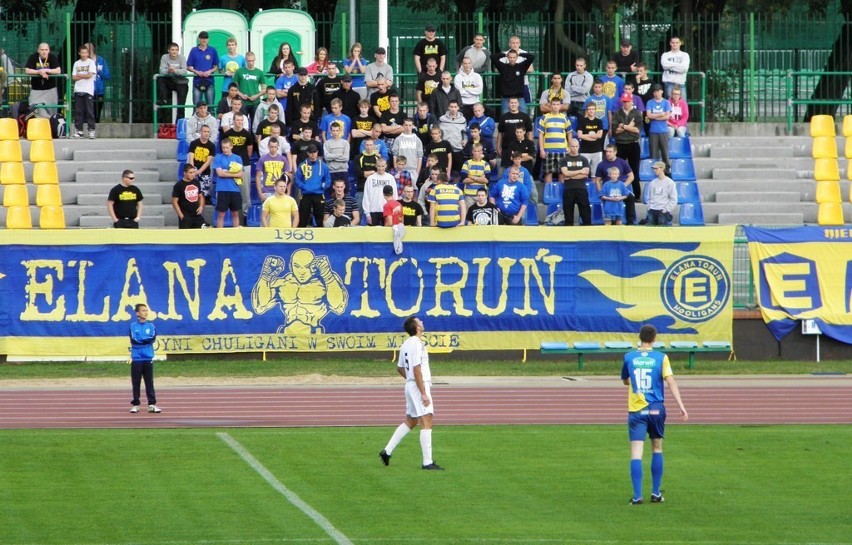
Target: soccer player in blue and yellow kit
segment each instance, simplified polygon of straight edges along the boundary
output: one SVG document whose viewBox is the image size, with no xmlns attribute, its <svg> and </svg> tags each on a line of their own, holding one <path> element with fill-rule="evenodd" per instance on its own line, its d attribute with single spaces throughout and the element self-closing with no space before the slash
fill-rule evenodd
<svg viewBox="0 0 852 545">
<path fill-rule="evenodd" d="M 681 412 L 683 420 L 687 422 L 688 416 L 673 375 L 668 356 L 652 349 L 657 333 L 654 326 L 647 324 L 640 329 L 640 348 L 625 355 L 621 376 L 623 383 L 629 387 L 628 408 L 628 425 L 631 454 L 630 472 L 634 491 L 630 505 L 643 504 L 642 489 L 643 470 L 642 463 L 645 438 L 646 434 L 651 438 L 653 451 L 651 467 L 652 477 L 652 488 L 651 503 L 660 503 L 664 501 L 660 488 L 663 472 L 663 453 L 662 448 L 666 416 L 664 401 L 664 386 L 668 385 Z"/>
</svg>

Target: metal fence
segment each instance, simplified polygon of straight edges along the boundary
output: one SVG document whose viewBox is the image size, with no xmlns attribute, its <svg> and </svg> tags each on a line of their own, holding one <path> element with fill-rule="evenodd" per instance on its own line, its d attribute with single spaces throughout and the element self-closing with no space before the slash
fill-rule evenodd
<svg viewBox="0 0 852 545">
<path fill-rule="evenodd" d="M 609 17 L 597 12 L 556 22 L 550 13 L 509 14 L 413 14 L 397 6 L 390 11 L 390 60 L 397 73 L 413 73 L 412 52 L 427 20 L 437 26 L 438 35 L 448 43 L 451 58 L 461 48 L 471 43 L 475 32 L 484 33 L 487 47 L 505 49 L 510 36 L 520 36 L 522 47 L 536 55 L 536 70 L 543 73 L 572 71 L 574 59 L 581 54 L 590 60 L 590 71 L 600 71 L 621 37 L 628 37 L 651 70 L 658 70 L 658 61 L 672 34 L 680 35 L 691 58 L 691 71 L 705 73 L 706 79 L 690 77 L 688 95 L 692 99 L 701 96 L 701 85 L 706 85 L 706 121 L 786 121 L 791 113 L 794 120 L 800 120 L 804 108 L 789 101 L 789 94 L 797 100 L 808 100 L 819 78 L 799 76 L 788 82 L 788 73 L 824 71 L 829 54 L 841 33 L 852 33 L 852 25 L 833 9 L 821 16 L 801 10 L 784 13 L 727 13 L 718 17 L 672 18 L 641 16 L 622 11 Z M 67 68 L 76 58 L 76 47 L 83 42 L 94 42 L 98 54 L 108 62 L 112 76 L 106 83 L 104 121 L 127 122 L 131 105 L 128 93 L 131 49 L 134 53 L 133 120 L 152 121 L 152 76 L 171 36 L 171 14 L 139 15 L 135 28 L 135 48 L 131 48 L 131 23 L 129 13 L 69 17 L 71 11 L 58 9 L 18 19 L 3 18 L 0 46 L 21 68 L 40 42 L 48 42 Z M 316 21 L 319 45 L 328 45 L 334 59 L 342 59 L 350 45 L 351 24 L 342 1 L 335 16 Z M 374 3 L 359 3 L 355 34 L 368 55 L 377 45 L 377 26 Z M 851 113 L 852 98 L 847 91 L 837 100 L 843 104 L 842 113 Z M 21 99 L 20 93 L 12 92 L 9 100 Z"/>
</svg>

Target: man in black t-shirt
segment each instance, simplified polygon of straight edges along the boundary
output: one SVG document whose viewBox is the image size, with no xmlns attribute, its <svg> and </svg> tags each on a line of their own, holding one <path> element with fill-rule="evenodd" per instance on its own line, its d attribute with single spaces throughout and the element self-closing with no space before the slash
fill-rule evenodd
<svg viewBox="0 0 852 545">
<path fill-rule="evenodd" d="M 210 166 L 216 154 L 215 145 L 210 139 L 211 130 L 209 126 L 203 125 L 199 130 L 200 137 L 190 144 L 187 160 L 187 164 L 192 164 L 196 169 L 196 174 L 201 191 L 205 198 L 210 199 L 212 188 L 212 176 Z"/>
<path fill-rule="evenodd" d="M 330 110 L 330 101 L 335 98 L 339 98 L 343 104 L 342 113 L 348 116 L 353 120 L 360 115 L 359 104 L 361 98 L 360 94 L 352 89 L 352 77 L 346 73 L 341 79 L 341 87 L 332 94 L 326 109 Z"/>
<path fill-rule="evenodd" d="M 139 227 L 139 223 L 142 213 L 142 204 L 143 196 L 141 190 L 134 186 L 135 175 L 132 170 L 124 170 L 122 173 L 122 179 L 121 183 L 113 187 L 109 192 L 107 204 L 109 213 L 114 223 L 114 228 L 130 228 L 135 229 Z"/>
<path fill-rule="evenodd" d="M 342 88 L 342 79 L 339 75 L 339 67 L 333 62 L 328 64 L 327 69 L 327 75 L 316 82 L 316 91 L 318 100 L 323 112 L 318 113 L 317 117 L 321 119 L 323 115 L 332 113 L 330 105 L 334 93 Z"/>
<path fill-rule="evenodd" d="M 31 90 L 29 96 L 29 103 L 32 107 L 37 104 L 58 104 L 59 98 L 57 87 L 58 78 L 50 77 L 62 73 L 58 58 L 50 52 L 50 46 L 46 43 L 40 43 L 36 52 L 30 56 L 25 65 L 25 73 L 31 76 Z M 36 108 L 36 117 L 48 118 L 58 111 L 54 108 Z"/>
<path fill-rule="evenodd" d="M 632 42 L 628 39 L 622 39 L 620 45 L 620 50 L 618 53 L 614 54 L 611 60 L 615 62 L 617 67 L 616 72 L 628 74 L 636 71 L 636 65 L 639 61 L 639 54 L 632 49 Z"/>
<path fill-rule="evenodd" d="M 425 37 L 416 44 L 413 52 L 415 68 L 418 73 L 424 72 L 426 67 L 427 60 L 431 58 L 436 60 L 437 64 L 437 70 L 440 72 L 444 71 L 446 64 L 447 48 L 443 41 L 436 38 L 436 28 L 431 24 L 425 26 L 424 32 Z"/>
<path fill-rule="evenodd" d="M 196 180 L 197 174 L 195 166 L 188 162 L 183 169 L 183 178 L 174 185 L 172 193 L 172 205 L 178 217 L 180 229 L 192 229 L 201 228 L 206 225 L 202 214 L 205 204 L 205 199 L 199 184 Z"/>
<path fill-rule="evenodd" d="M 402 207 L 403 217 L 403 225 L 408 226 L 422 226 L 422 219 L 425 213 L 423 207 L 414 199 L 415 195 L 415 188 L 409 184 L 402 189 L 402 199 L 399 201 Z"/>
<path fill-rule="evenodd" d="M 521 165 L 528 170 L 533 175 L 536 156 L 535 146 L 533 142 L 526 137 L 526 130 L 521 126 L 515 127 L 515 137 L 508 146 L 508 153 L 504 154 L 503 160 L 505 164 L 501 165 L 505 167 L 512 165 L 515 157 L 521 156 Z"/>
<path fill-rule="evenodd" d="M 580 145 L 579 150 L 580 154 L 588 160 L 590 167 L 590 172 L 594 173 L 598 164 L 600 163 L 603 157 L 603 151 L 606 139 L 606 134 L 603 130 L 603 124 L 602 120 L 596 117 L 596 105 L 591 103 L 585 106 L 584 117 L 578 118 L 577 125 L 577 135 L 580 141 Z"/>
<path fill-rule="evenodd" d="M 495 148 L 498 154 L 502 157 L 501 166 L 506 167 L 511 164 L 511 159 L 508 152 L 508 145 L 515 137 L 515 131 L 518 126 L 524 127 L 526 137 L 532 132 L 533 128 L 531 117 L 527 113 L 520 111 L 518 98 L 513 97 L 508 100 L 508 110 L 502 114 L 498 124 L 497 141 L 495 144 Z"/>
<path fill-rule="evenodd" d="M 499 209 L 492 203 L 488 199 L 488 190 L 485 188 L 478 188 L 475 198 L 475 203 L 469 207 L 466 216 L 465 225 L 498 225 L 499 213 Z"/>
<path fill-rule="evenodd" d="M 566 226 L 574 226 L 574 210 L 575 204 L 579 211 L 582 225 L 591 226 L 591 209 L 586 182 L 589 178 L 590 174 L 589 164 L 585 157 L 579 154 L 579 143 L 578 139 L 573 139 L 569 145 L 569 153 L 560 160 L 559 167 L 564 179 L 563 202 L 563 210 Z"/>
</svg>

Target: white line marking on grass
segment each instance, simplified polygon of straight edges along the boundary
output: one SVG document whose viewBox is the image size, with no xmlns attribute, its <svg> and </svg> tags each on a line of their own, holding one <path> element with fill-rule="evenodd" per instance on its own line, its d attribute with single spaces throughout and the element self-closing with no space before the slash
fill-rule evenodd
<svg viewBox="0 0 852 545">
<path fill-rule="evenodd" d="M 355 545 L 347 537 L 333 526 L 331 522 L 305 502 L 300 497 L 285 486 L 246 449 L 226 432 L 218 432 L 217 436 L 222 440 L 277 491 L 283 495 L 289 502 L 300 510 L 317 524 L 327 534 L 337 543 L 341 545 Z"/>
</svg>

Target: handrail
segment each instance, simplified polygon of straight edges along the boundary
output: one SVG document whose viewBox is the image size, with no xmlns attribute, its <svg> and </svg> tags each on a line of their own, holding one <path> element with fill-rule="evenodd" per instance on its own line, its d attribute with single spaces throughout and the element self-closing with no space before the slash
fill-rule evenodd
<svg viewBox="0 0 852 545">
<path fill-rule="evenodd" d="M 802 99 L 794 98 L 793 79 L 800 76 L 820 77 L 824 75 L 841 76 L 848 78 L 852 76 L 852 71 L 814 71 L 808 70 L 798 71 L 788 70 L 785 81 L 786 93 L 787 101 L 786 105 L 787 123 L 787 129 L 788 133 L 792 133 L 793 127 L 793 110 L 796 105 L 852 105 L 852 99 Z"/>
<path fill-rule="evenodd" d="M 55 108 L 65 110 L 65 117 L 70 121 L 71 104 L 68 100 L 69 94 L 66 90 L 65 96 L 66 100 L 64 103 L 52 104 L 43 104 L 41 103 L 36 107 L 41 108 Z M 7 78 L 18 79 L 30 79 L 38 76 L 22 73 L 7 73 Z M 49 74 L 48 78 L 69 80 L 69 75 L 67 74 Z M 6 108 L 11 109 L 11 104 L 0 104 L 0 109 Z M 57 85 L 57 92 L 59 88 Z"/>
</svg>

